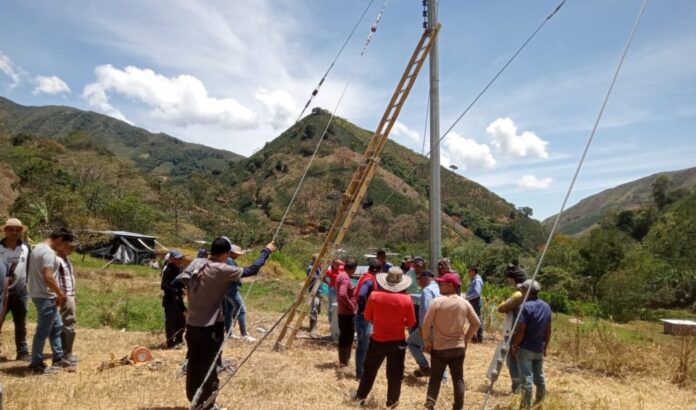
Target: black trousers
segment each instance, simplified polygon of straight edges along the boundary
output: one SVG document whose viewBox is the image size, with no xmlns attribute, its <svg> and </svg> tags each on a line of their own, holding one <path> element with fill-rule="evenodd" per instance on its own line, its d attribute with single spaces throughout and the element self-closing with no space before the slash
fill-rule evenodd
<svg viewBox="0 0 696 410">
<path fill-rule="evenodd" d="M 28 353 L 28 348 L 26 338 L 27 333 L 26 328 L 27 311 L 28 295 L 21 296 L 14 294 L 9 294 L 8 297 L 7 311 L 5 313 L 5 317 L 10 311 L 12 314 L 15 331 L 15 342 L 17 355 L 18 354 Z M 4 317 L 0 322 L 4 322 Z"/>
<path fill-rule="evenodd" d="M 399 401 L 404 370 L 406 346 L 405 340 L 399 341 L 381 342 L 371 339 L 369 345 L 364 362 L 364 368 L 363 375 L 360 381 L 356 396 L 358 400 L 366 399 L 370 392 L 374 384 L 379 369 L 386 358 L 387 364 L 386 372 L 388 385 L 387 398 L 387 407 L 396 407 Z"/>
<path fill-rule="evenodd" d="M 188 363 L 186 375 L 186 391 L 188 400 L 192 401 L 197 390 L 202 383 L 220 347 L 224 340 L 224 322 L 219 322 L 212 326 L 201 327 L 193 326 L 186 326 L 186 339 L 188 347 L 187 358 L 188 356 Z M 199 406 L 205 402 L 218 387 L 219 381 L 215 368 L 203 387 L 201 395 L 196 405 Z M 213 408 L 211 404 L 207 409 Z"/>
<path fill-rule="evenodd" d="M 339 338 L 339 347 L 352 347 L 354 338 L 354 331 L 355 333 L 354 325 L 355 315 L 342 315 L 338 314 Z"/>
<path fill-rule="evenodd" d="M 427 401 L 434 405 L 438 397 L 445 369 L 449 366 L 454 388 L 454 399 L 453 410 L 460 410 L 463 408 L 465 388 L 463 376 L 463 367 L 465 356 L 465 348 L 454 348 L 456 349 L 436 350 L 432 350 L 431 355 L 431 367 L 430 376 L 427 389 Z"/>
<path fill-rule="evenodd" d="M 171 300 L 165 299 L 163 302 L 165 317 L 165 325 L 166 343 L 167 347 L 173 347 L 183 342 L 184 332 L 186 325 L 186 320 L 185 313 L 186 309 L 182 301 L 178 300 Z"/>
</svg>

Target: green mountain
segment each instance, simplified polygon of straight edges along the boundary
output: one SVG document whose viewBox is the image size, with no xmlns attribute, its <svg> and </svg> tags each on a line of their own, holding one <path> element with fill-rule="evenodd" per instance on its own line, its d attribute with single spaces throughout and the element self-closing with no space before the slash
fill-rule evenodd
<svg viewBox="0 0 696 410">
<path fill-rule="evenodd" d="M 329 119 L 329 113 L 318 108 L 249 158 L 223 151 L 184 142 L 163 134 L 154 134 L 103 115 L 67 107 L 23 107 L 0 97 L 0 159 L 6 166 L 0 170 L 0 189 L 17 198 L 0 205 L 0 212 L 20 216 L 30 223 L 34 231 L 60 225 L 68 225 L 78 229 L 112 228 L 156 234 L 171 243 L 203 238 L 225 233 L 244 246 L 266 241 L 277 226 Z M 390 140 L 384 150 L 381 165 L 347 238 L 347 245 L 403 247 L 419 251 L 426 249 L 428 227 L 427 208 L 428 186 L 428 163 L 422 156 Z M 279 239 L 286 243 L 302 239 L 317 243 L 331 224 L 344 190 L 372 134 L 340 118 L 335 118 L 290 212 Z M 541 224 L 482 186 L 448 170 L 442 169 L 443 237 L 454 243 L 472 240 L 490 243 L 498 240 L 531 252 L 543 241 L 545 232 Z"/>
<path fill-rule="evenodd" d="M 662 175 L 669 177 L 672 189 L 691 189 L 696 186 L 696 167 L 677 171 L 659 173 L 611 188 L 586 198 L 566 210 L 559 222 L 559 232 L 567 234 L 578 234 L 596 226 L 608 213 L 637 208 L 641 206 L 652 202 L 652 191 L 654 182 Z M 549 228 L 554 222 L 556 214 L 543 221 L 544 225 Z"/>
<path fill-rule="evenodd" d="M 62 142 L 77 144 L 91 143 L 109 150 L 121 158 L 132 160 L 138 168 L 144 171 L 163 175 L 184 176 L 194 171 L 205 171 L 219 170 L 226 167 L 228 162 L 239 160 L 242 156 L 228 151 L 220 150 L 197 144 L 188 143 L 163 133 L 152 133 L 105 115 L 64 106 L 52 106 L 32 107 L 20 105 L 0 96 L 0 129 L 12 135 L 23 134 L 40 136 Z"/>
</svg>

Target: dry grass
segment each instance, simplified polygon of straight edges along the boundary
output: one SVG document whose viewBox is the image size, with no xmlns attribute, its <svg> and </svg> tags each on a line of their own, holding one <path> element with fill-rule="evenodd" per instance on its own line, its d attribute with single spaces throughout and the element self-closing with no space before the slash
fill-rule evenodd
<svg viewBox="0 0 696 410">
<path fill-rule="evenodd" d="M 143 332 L 123 332 L 107 329 L 80 329 L 75 349 L 81 360 L 78 372 L 48 376 L 32 376 L 24 374 L 25 364 L 11 361 L 0 362 L 0 378 L 5 389 L 5 404 L 8 409 L 119 409 L 184 409 L 188 405 L 184 391 L 184 380 L 175 378 L 178 364 L 184 357 L 185 351 L 153 350 L 155 357 L 163 361 L 161 370 L 150 370 L 146 367 L 123 366 L 97 373 L 96 368 L 113 353 L 117 358 L 127 354 L 134 345 L 156 346 L 163 340 L 163 335 Z M 218 402 L 232 409 L 296 409 L 310 407 L 318 409 L 357 409 L 347 398 L 357 385 L 350 372 L 339 371 L 335 366 L 337 355 L 333 346 L 300 338 L 294 347 L 283 353 L 272 352 L 273 334 L 221 394 Z M 670 382 L 669 377 L 629 373 L 620 378 L 602 376 L 593 371 L 583 370 L 551 355 L 546 365 L 549 394 L 545 409 L 696 409 L 696 396 L 693 391 L 680 389 Z M 494 344 L 471 345 L 464 365 L 467 383 L 466 408 L 479 408 L 484 396 L 485 373 Z M 425 397 L 426 382 L 407 376 L 404 382 L 400 409 L 421 408 Z M 489 409 L 515 409 L 517 399 L 506 392 L 509 381 L 505 373 L 498 382 Z M 386 381 L 382 370 L 368 403 L 371 408 L 382 409 L 386 396 Z M 0 357 L 13 357 L 12 326 L 8 323 L 1 337 Z M 250 316 L 250 329 L 270 326 L 277 315 L 251 311 Z M 241 358 L 250 350 L 250 345 L 230 341 L 224 356 Z M 448 408 L 451 404 L 451 384 L 442 390 L 438 408 Z M 410 356 L 406 361 L 409 372 L 417 368 Z"/>
</svg>

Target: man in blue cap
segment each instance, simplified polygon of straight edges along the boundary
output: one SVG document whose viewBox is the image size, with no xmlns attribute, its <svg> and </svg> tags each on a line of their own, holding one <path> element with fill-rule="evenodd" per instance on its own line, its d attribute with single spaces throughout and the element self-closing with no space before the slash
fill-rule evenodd
<svg viewBox="0 0 696 410">
<path fill-rule="evenodd" d="M 182 270 L 182 262 L 184 256 L 180 250 L 176 249 L 172 249 L 169 253 L 169 259 L 167 264 L 162 273 L 161 288 L 163 292 L 163 298 L 162 305 L 164 309 L 165 317 L 165 324 L 166 344 L 167 348 L 178 348 L 183 346 L 183 341 L 186 319 L 185 315 L 186 309 L 183 299 L 183 288 L 181 284 L 175 280 Z"/>
</svg>

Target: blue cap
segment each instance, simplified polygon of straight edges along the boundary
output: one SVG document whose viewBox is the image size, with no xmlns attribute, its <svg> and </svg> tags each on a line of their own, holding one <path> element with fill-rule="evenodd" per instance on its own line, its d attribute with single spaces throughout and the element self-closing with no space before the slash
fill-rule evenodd
<svg viewBox="0 0 696 410">
<path fill-rule="evenodd" d="M 177 259 L 181 258 L 184 256 L 180 250 L 176 249 L 171 249 L 169 253 L 170 254 L 170 258 Z"/>
</svg>

